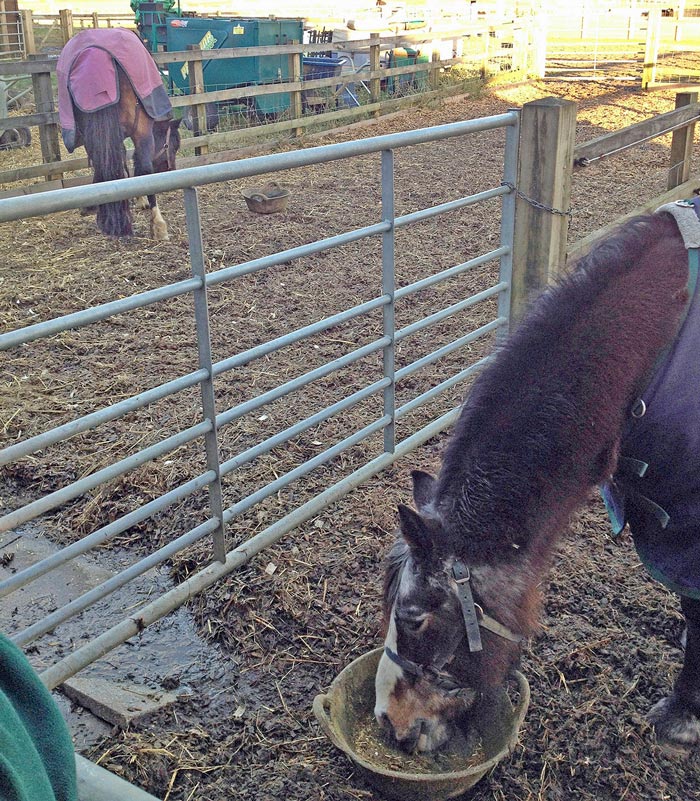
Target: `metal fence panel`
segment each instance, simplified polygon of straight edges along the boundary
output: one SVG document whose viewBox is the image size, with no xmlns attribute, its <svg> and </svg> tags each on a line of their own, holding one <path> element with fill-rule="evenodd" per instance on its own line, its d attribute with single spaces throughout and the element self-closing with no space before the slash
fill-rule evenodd
<svg viewBox="0 0 700 801">
<path fill-rule="evenodd" d="M 0 450 L 0 464 L 10 464 L 165 398 L 177 396 L 198 384 L 201 392 L 200 422 L 13 510 L 0 519 L 0 531 L 6 531 L 186 443 L 195 441 L 201 447 L 204 469 L 195 476 L 57 552 L 0 582 L 0 597 L 25 587 L 28 583 L 179 502 L 207 490 L 207 519 L 107 580 L 15 634 L 14 639 L 24 646 L 195 542 L 210 541 L 210 564 L 45 670 L 41 677 L 49 688 L 55 686 L 208 587 L 357 486 L 450 425 L 458 410 L 445 413 L 402 439 L 397 436 L 396 423 L 479 370 L 484 360 L 463 368 L 397 407 L 396 384 L 487 334 L 507 331 L 515 196 L 510 189 L 516 178 L 519 114 L 514 111 L 502 115 L 305 150 L 195 168 L 0 201 L 0 222 L 170 190 L 183 190 L 193 277 L 0 335 L 0 348 L 9 353 L 63 332 L 189 295 L 196 338 L 197 363 L 188 373 Z M 377 223 L 207 273 L 197 186 L 372 153 L 381 154 L 381 207 Z M 216 361 L 212 357 L 208 293 L 212 288 L 332 248 L 373 237 L 382 245 L 376 297 Z M 402 148 L 497 129 L 506 129 L 503 185 L 398 217 L 394 205 L 394 151 Z M 501 235 L 498 247 L 397 290 L 395 272 L 395 231 L 426 219 L 493 199 L 501 199 Z M 216 387 L 234 372 L 347 321 L 380 314 L 379 336 L 255 396 L 222 410 Z M 272 402 L 293 395 L 312 383 L 368 358 L 378 359 L 377 377 L 332 403 L 306 410 L 306 416 L 271 436 L 262 436 L 229 458 L 222 459 L 218 437 L 229 425 Z M 282 475 L 230 503 L 222 493 L 222 481 L 271 451 L 287 447 L 296 436 L 369 399 L 376 399 L 374 416 Z M 259 503 L 365 441 L 378 436 L 382 441 L 381 452 L 243 542 L 230 542 L 229 526 Z M 493 285 L 397 328 L 394 304 L 491 261 L 499 261 L 499 278 Z M 397 368 L 397 344 L 488 298 L 498 298 L 496 318 Z"/>
</svg>

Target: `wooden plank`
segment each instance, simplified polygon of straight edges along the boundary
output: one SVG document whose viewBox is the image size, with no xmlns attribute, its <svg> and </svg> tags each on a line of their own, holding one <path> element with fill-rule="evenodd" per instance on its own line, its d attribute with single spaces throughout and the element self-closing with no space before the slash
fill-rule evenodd
<svg viewBox="0 0 700 801">
<path fill-rule="evenodd" d="M 273 83 L 254 86 L 243 86 L 208 92 L 203 92 L 195 97 L 191 95 L 175 96 L 171 98 L 172 107 L 176 108 L 192 106 L 205 102 L 217 102 L 235 99 L 249 98 L 286 92 L 311 91 L 317 89 L 330 87 L 335 90 L 341 85 L 347 85 L 370 80 L 380 80 L 385 77 L 418 73 L 428 73 L 431 67 L 430 63 L 421 63 L 386 69 L 379 69 L 372 71 L 363 71 L 361 76 L 355 73 L 350 73 L 334 77 L 284 83 Z"/>
<path fill-rule="evenodd" d="M 302 83 L 302 54 L 292 53 L 288 55 L 288 69 L 289 77 L 292 83 L 298 84 Z M 303 115 L 302 93 L 300 89 L 290 92 L 290 116 L 294 119 L 301 119 Z M 303 133 L 303 129 L 301 126 L 293 129 L 294 137 L 300 137 Z M 298 44 L 294 40 L 292 44 Z"/>
<path fill-rule="evenodd" d="M 619 130 L 608 133 L 577 146 L 574 151 L 574 159 L 577 164 L 581 164 L 634 145 L 669 132 L 675 127 L 679 127 L 700 118 L 700 104 L 694 103 L 651 118 Z"/>
<path fill-rule="evenodd" d="M 37 73 L 55 72 L 57 58 L 51 59 L 43 56 L 33 61 L 29 60 L 21 61 L 10 61 L 0 62 L 0 76 L 16 76 L 29 75 Z"/>
<path fill-rule="evenodd" d="M 0 118 L 0 129 L 13 128 L 24 126 L 39 126 L 54 123 L 59 123 L 59 117 L 58 112 L 46 112 L 34 114 L 13 116 L 11 117 Z"/>
<path fill-rule="evenodd" d="M 661 206 L 675 201 L 693 196 L 696 190 L 700 185 L 700 176 L 697 176 L 658 196 L 647 201 L 630 212 L 618 218 L 608 225 L 595 231 L 578 241 L 570 247 L 567 253 L 567 263 L 573 262 L 585 255 L 597 241 L 607 236 L 625 222 L 638 215 L 651 213 Z"/>
<path fill-rule="evenodd" d="M 453 30 L 435 31 L 428 33 L 404 33 L 386 37 L 371 33 L 367 39 L 332 42 L 331 46 L 334 51 L 342 51 L 357 52 L 370 49 L 377 44 L 376 39 L 380 39 L 379 44 L 382 50 L 405 46 L 414 47 L 421 44 L 432 44 L 438 40 L 445 40 L 481 34 L 486 35 L 495 30 L 500 30 L 501 26 L 491 26 L 482 24 Z M 244 58 L 253 56 L 278 55 L 301 53 L 327 52 L 330 44 L 315 44 L 305 43 L 301 44 L 271 45 L 254 47 L 224 48 L 203 51 L 199 56 L 194 56 L 188 51 L 171 51 L 152 54 L 155 61 L 159 66 L 166 66 L 172 63 L 180 63 L 197 58 L 208 61 L 212 60 Z M 509 30 L 513 28 L 512 24 L 502 27 Z"/>
<path fill-rule="evenodd" d="M 89 163 L 87 157 L 65 160 L 49 163 L 11 169 L 0 172 L 0 184 L 10 183 L 65 172 L 69 172 L 89 168 Z"/>
<path fill-rule="evenodd" d="M 60 24 L 63 42 L 64 46 L 74 35 L 74 30 L 72 10 L 68 9 L 59 10 Z"/>
</svg>

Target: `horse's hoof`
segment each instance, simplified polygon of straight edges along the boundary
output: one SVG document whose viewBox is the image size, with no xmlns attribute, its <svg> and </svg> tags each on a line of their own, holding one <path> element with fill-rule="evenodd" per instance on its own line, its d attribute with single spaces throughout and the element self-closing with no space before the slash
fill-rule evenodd
<svg viewBox="0 0 700 801">
<path fill-rule="evenodd" d="M 157 241 L 168 241 L 170 238 L 167 230 L 155 229 L 151 231 L 151 238 Z"/>
<path fill-rule="evenodd" d="M 147 210 L 150 208 L 148 200 L 146 196 L 139 196 L 134 199 L 134 207 L 139 210 Z"/>
<path fill-rule="evenodd" d="M 685 755 L 700 746 L 700 720 L 679 701 L 676 696 L 672 695 L 656 703 L 647 714 L 648 721 L 653 725 L 658 743 L 667 752 L 676 755 Z"/>
</svg>

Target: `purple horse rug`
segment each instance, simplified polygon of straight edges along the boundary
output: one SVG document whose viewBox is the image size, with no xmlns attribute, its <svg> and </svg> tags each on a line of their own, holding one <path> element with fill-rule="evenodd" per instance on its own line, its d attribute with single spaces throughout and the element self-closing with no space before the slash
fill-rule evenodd
<svg viewBox="0 0 700 801">
<path fill-rule="evenodd" d="M 72 153 L 81 142 L 75 123 L 73 104 L 81 111 L 89 113 L 111 106 L 119 102 L 119 83 L 116 66 L 120 67 L 127 76 L 146 114 L 154 120 L 169 119 L 172 115 L 172 107 L 159 72 L 151 55 L 135 32 L 122 28 L 107 29 L 89 29 L 80 32 L 67 43 L 61 52 L 57 64 L 59 116 L 63 140 L 68 151 Z"/>
<path fill-rule="evenodd" d="M 678 594 L 700 599 L 700 361 L 698 355 L 698 335 L 700 331 L 700 283 L 698 277 L 700 238 L 700 197 L 663 206 L 658 211 L 674 215 L 689 254 L 689 303 L 686 316 L 675 340 L 659 360 L 649 383 L 633 406 L 621 443 L 617 473 L 601 489 L 616 535 L 628 524 L 639 556 L 650 574 Z"/>
</svg>

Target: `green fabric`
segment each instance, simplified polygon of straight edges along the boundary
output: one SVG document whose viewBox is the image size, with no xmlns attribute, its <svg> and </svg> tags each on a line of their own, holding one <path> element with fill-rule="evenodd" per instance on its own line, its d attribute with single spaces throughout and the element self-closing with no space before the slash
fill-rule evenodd
<svg viewBox="0 0 700 801">
<path fill-rule="evenodd" d="M 77 801 L 77 791 L 74 751 L 68 729 L 52 697 L 21 651 L 6 638 L 0 635 L 0 801 Z"/>
</svg>

